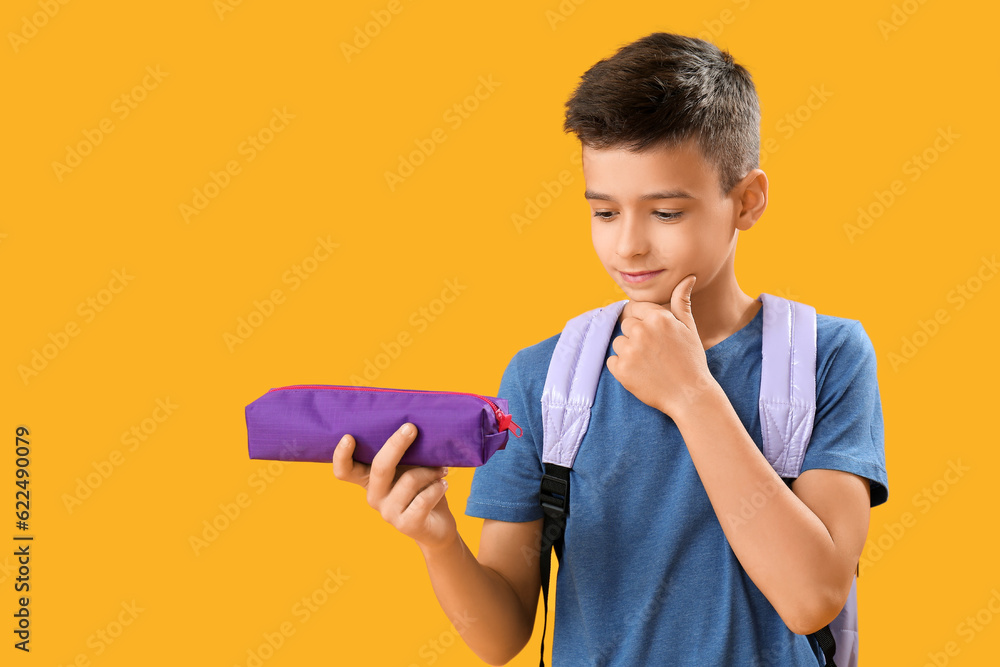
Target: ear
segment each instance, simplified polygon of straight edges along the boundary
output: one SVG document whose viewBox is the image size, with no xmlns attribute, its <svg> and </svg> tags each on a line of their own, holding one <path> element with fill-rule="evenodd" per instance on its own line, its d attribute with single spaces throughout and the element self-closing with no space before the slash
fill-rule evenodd
<svg viewBox="0 0 1000 667">
<path fill-rule="evenodd" d="M 741 231 L 745 231 L 751 228 L 758 219 L 763 215 L 767 205 L 768 181 L 764 171 L 758 168 L 750 171 L 734 189 L 733 193 L 737 198 L 734 208 L 736 228 Z"/>
</svg>

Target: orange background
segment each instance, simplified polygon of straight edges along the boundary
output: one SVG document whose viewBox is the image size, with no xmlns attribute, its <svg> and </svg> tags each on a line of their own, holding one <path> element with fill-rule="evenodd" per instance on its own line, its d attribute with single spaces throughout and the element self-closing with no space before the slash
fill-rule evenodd
<svg viewBox="0 0 1000 667">
<path fill-rule="evenodd" d="M 458 638 L 434 597 L 418 548 L 369 509 L 361 489 L 337 481 L 325 464 L 271 464 L 248 459 L 243 407 L 271 387 L 300 383 L 363 384 L 496 394 L 503 369 L 516 351 L 559 332 L 567 318 L 622 297 L 592 251 L 576 138 L 562 133 L 563 105 L 585 69 L 626 43 L 658 29 L 711 38 L 752 71 L 762 103 L 763 166 L 770 180 L 769 211 L 741 240 L 736 272 L 745 293 L 771 292 L 814 305 L 819 312 L 862 321 L 878 353 L 891 500 L 874 511 L 859 586 L 863 664 L 993 664 L 1000 644 L 1000 586 L 995 545 L 996 381 L 997 225 L 989 209 L 997 147 L 991 90 L 996 81 L 995 6 L 968 2 L 791 3 L 717 0 L 692 6 L 653 2 L 371 3 L 70 2 L 14 0 L 2 9 L 5 150 L 0 244 L 3 326 L 0 432 L 5 433 L 0 596 L 3 664 L 254 664 L 250 656 L 284 627 L 292 631 L 262 664 L 479 665 Z M 19 424 L 31 431 L 31 653 L 13 650 L 14 437 Z M 463 537 L 476 552 L 482 520 L 463 516 L 473 470 L 456 469 L 447 494 Z M 530 643 L 512 665 L 537 665 L 542 614 Z M 391 188 L 385 177 L 416 151 L 414 171 Z M 237 343 L 230 339 L 257 308 L 265 312 Z M 225 527 L 198 549 L 191 544 L 212 522 Z M 458 297 L 438 310 L 448 280 L 462 284 Z M 391 356 L 378 357 L 403 333 L 412 340 Z M 960 477 L 946 474 L 952 462 L 968 468 Z M 302 598 L 324 600 L 306 615 Z"/>
</svg>

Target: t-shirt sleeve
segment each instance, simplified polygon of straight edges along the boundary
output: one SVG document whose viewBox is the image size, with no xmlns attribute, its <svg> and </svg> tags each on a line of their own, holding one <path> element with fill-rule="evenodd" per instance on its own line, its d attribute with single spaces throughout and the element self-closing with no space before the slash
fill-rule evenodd
<svg viewBox="0 0 1000 667">
<path fill-rule="evenodd" d="M 540 413 L 540 409 L 529 409 L 528 400 L 518 370 L 520 352 L 507 364 L 497 396 L 508 400 L 508 412 L 521 428 L 522 434 L 519 439 L 512 431 L 504 448 L 493 454 L 485 464 L 475 469 L 465 513 L 469 516 L 513 522 L 524 522 L 543 518 L 544 514 L 540 504 L 540 487 L 543 471 L 540 459 L 540 448 L 535 445 L 541 441 L 540 416 L 536 425 L 535 415 Z"/>
<path fill-rule="evenodd" d="M 853 473 L 869 480 L 871 495 L 871 508 L 888 501 L 888 489 L 884 447 L 883 419 L 877 375 L 877 362 L 874 348 L 860 321 L 856 321 L 847 330 L 842 343 L 834 352 L 818 391 L 814 427 L 801 470 L 816 469 L 834 469 Z"/>
</svg>

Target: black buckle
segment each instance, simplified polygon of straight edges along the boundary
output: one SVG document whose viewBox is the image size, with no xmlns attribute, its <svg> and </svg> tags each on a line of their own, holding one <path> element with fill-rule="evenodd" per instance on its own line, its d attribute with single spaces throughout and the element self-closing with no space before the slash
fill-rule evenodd
<svg viewBox="0 0 1000 667">
<path fill-rule="evenodd" d="M 540 500 L 544 511 L 554 517 L 568 516 L 569 502 L 569 482 L 568 477 L 569 469 L 561 466 L 549 467 L 553 464 L 546 464 L 546 472 L 542 478 L 540 489 Z"/>
</svg>

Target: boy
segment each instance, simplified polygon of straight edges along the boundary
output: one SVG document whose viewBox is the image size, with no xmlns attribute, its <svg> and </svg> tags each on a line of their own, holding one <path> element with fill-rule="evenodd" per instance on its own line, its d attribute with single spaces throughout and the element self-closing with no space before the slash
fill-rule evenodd
<svg viewBox="0 0 1000 667">
<path fill-rule="evenodd" d="M 782 481 L 764 457 L 758 411 L 763 317 L 761 302 L 741 291 L 733 271 L 738 232 L 749 230 L 766 209 L 768 181 L 758 167 L 760 107 L 750 74 L 711 43 L 683 36 L 654 32 L 588 69 L 567 106 L 565 128 L 580 137 L 593 243 L 601 263 L 629 298 L 611 339 L 587 431 L 571 473 L 571 505 L 557 577 L 552 663 L 555 667 L 589 665 L 822 665 L 825 658 L 811 634 L 831 622 L 845 603 L 867 534 L 870 509 L 888 498 L 875 353 L 860 321 L 817 315 L 817 398 L 814 430 L 799 478 Z M 477 559 L 463 543 L 445 498 L 444 469 L 395 466 L 415 434 L 401 431 L 390 439 L 368 467 L 352 461 L 353 439 L 346 435 L 333 456 L 335 476 L 367 487 L 369 505 L 421 547 L 437 598 L 472 650 L 489 664 L 504 665 L 521 651 L 531 638 L 540 588 L 542 429 L 540 398 L 558 334 L 518 352 L 504 371 L 498 395 L 506 399 L 523 432 L 475 472 L 465 514 L 485 519 Z"/>
</svg>

